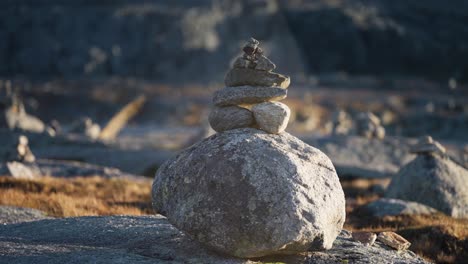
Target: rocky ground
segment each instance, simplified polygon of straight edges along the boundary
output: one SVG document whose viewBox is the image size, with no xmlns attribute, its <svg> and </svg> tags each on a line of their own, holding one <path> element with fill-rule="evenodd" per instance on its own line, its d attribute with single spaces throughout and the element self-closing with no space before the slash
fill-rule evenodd
<svg viewBox="0 0 468 264">
<path fill-rule="evenodd" d="M 95 215 L 141 215 L 152 214 L 150 192 L 152 177 L 163 161 L 173 156 L 177 151 L 194 143 L 212 133 L 207 127 L 211 94 L 218 86 L 198 87 L 165 86 L 148 81 L 128 79 L 112 79 L 97 81 L 64 81 L 34 82 L 18 79 L 13 81 L 13 86 L 20 88 L 27 112 L 35 115 L 48 124 L 59 123 L 63 132 L 53 136 L 48 134 L 5 130 L 0 131 L 6 147 L 22 133 L 29 138 L 29 145 L 37 160 L 35 166 L 42 174 L 69 178 L 42 178 L 22 179 L 2 177 L 0 183 L 1 205 L 33 208 L 43 211 L 47 217 L 71 217 Z M 351 231 L 395 231 L 413 243 L 410 249 L 427 260 L 443 263 L 459 263 L 467 258 L 468 224 L 467 219 L 455 219 L 430 208 L 425 211 L 432 214 L 375 215 L 366 205 L 384 196 L 391 177 L 397 174 L 400 168 L 417 156 L 408 152 L 422 134 L 430 134 L 447 148 L 447 154 L 458 164 L 465 166 L 468 161 L 467 148 L 468 114 L 466 89 L 463 85 L 451 90 L 447 84 L 416 79 L 399 79 L 385 80 L 380 78 L 318 75 L 306 82 L 293 84 L 288 97 L 284 100 L 291 109 L 291 117 L 287 131 L 323 151 L 329 156 L 336 168 L 345 192 L 347 217 L 344 228 Z M 125 259 L 146 261 L 150 260 L 183 261 L 208 257 L 205 252 L 191 242 L 184 240 L 188 248 L 172 247 L 167 242 L 158 257 L 138 239 L 121 247 L 83 243 L 75 247 L 90 249 L 84 260 L 100 259 L 102 254 L 93 253 L 97 247 L 105 247 Z M 141 111 L 123 130 L 115 140 L 103 141 L 90 138 L 79 131 L 69 133 L 67 129 L 81 116 L 88 116 L 102 127 L 123 105 L 140 94 L 146 94 L 147 102 Z M 387 134 L 383 140 L 366 138 L 356 135 L 334 135 L 334 119 L 337 109 L 343 109 L 353 118 L 362 111 L 372 111 L 380 118 Z M 394 256 L 389 249 L 377 243 L 370 251 L 360 252 L 356 244 L 344 236 L 340 236 L 334 249 L 325 255 L 302 256 L 297 259 L 272 259 L 285 262 L 348 261 L 351 263 L 366 263 L 371 256 Z M 150 218 L 120 217 L 114 218 L 80 218 L 41 223 L 57 226 L 90 222 L 110 229 L 128 220 L 144 231 Z M 53 261 L 60 262 L 60 256 L 78 256 L 75 249 L 66 247 L 67 241 L 45 238 L 36 254 L 45 262 L 51 261 L 49 252 L 69 252 L 58 256 Z M 8 261 L 27 262 L 30 255 L 22 255 L 26 244 L 18 244 L 19 236 L 10 235 L 5 238 L 2 247 Z M 41 214 L 7 207 L 2 209 L 3 222 L 13 223 L 37 219 Z M 162 219 L 157 217 L 163 227 L 160 231 L 172 238 L 180 235 Z M 43 227 L 38 224 L 22 224 L 18 230 L 32 230 Z M 399 212 L 420 212 L 419 204 L 414 207 L 396 210 Z M 186 250 L 194 247 L 200 255 L 187 255 Z M 122 253 L 125 246 L 135 249 L 133 253 Z M 0 233 L 11 234 L 8 225 Z M 160 248 L 165 243 L 159 242 L 150 248 Z M 2 157 L 9 152 L 4 147 Z M 419 261 L 415 256 L 407 255 L 415 261 Z M 423 86 L 427 93 L 419 92 Z M 151 177 L 145 179 L 138 175 L 145 175 Z M 394 214 L 395 208 L 391 206 L 390 212 Z"/>
<path fill-rule="evenodd" d="M 49 178 L 33 180 L 2 178 L 0 183 L 2 204 L 0 214 L 4 223 L 16 223 L 54 217 L 102 216 L 118 214 L 133 215 L 124 217 L 82 218 L 72 218 L 46 222 L 0 228 L 2 260 L 24 263 L 33 258 L 49 263 L 59 263 L 65 259 L 72 257 L 84 261 L 108 259 L 107 251 L 114 252 L 117 256 L 134 261 L 185 261 L 201 259 L 215 263 L 220 260 L 219 256 L 207 254 L 200 245 L 189 240 L 175 229 L 163 218 L 136 217 L 140 215 L 153 214 L 150 199 L 151 180 L 144 184 L 137 184 L 124 180 L 114 180 L 98 178 L 58 179 Z M 412 244 L 410 249 L 426 259 L 441 263 L 460 263 L 467 258 L 466 252 L 468 237 L 467 229 L 468 220 L 452 218 L 440 213 L 429 215 L 411 215 L 376 217 L 361 207 L 371 201 L 376 200 L 381 194 L 381 186 L 387 184 L 388 180 L 343 180 L 342 184 L 346 195 L 347 213 L 345 229 L 353 231 L 371 231 L 376 232 L 392 230 L 407 238 Z M 347 260 L 351 263 L 369 263 L 372 259 L 376 264 L 381 256 L 391 256 L 393 251 L 380 244 L 375 245 L 370 252 L 363 246 L 349 239 L 343 232 L 330 253 L 290 257 L 279 257 L 261 260 L 267 262 L 304 263 L 332 263 Z M 80 234 L 81 240 L 65 240 L 61 230 L 75 234 Z M 414 263 L 419 263 L 414 256 L 415 255 L 401 255 L 394 261 L 401 261 L 413 259 Z M 118 246 L 107 241 L 113 241 L 113 236 L 124 238 L 126 242 Z M 37 249 L 34 254 L 22 254 L 29 243 Z M 44 231 L 48 225 L 53 225 L 55 232 L 45 235 Z M 35 208 L 41 210 L 32 212 L 12 206 Z M 24 244 L 17 243 L 19 238 L 32 241 Z M 106 252 L 97 253 L 96 247 L 106 248 Z M 124 253 L 125 248 L 130 245 L 133 253 Z M 238 261 L 224 259 L 228 264 Z M 96 236 L 106 239 L 99 243 Z M 129 238 L 130 233 L 136 236 L 134 240 Z M 92 242 L 86 242 L 92 233 Z M 73 247 L 65 246 L 70 242 L 74 243 Z M 183 240 L 175 243 L 176 237 Z M 20 237 L 27 233 L 29 237 Z M 82 254 L 84 248 L 88 253 Z M 74 230 L 66 226 L 74 226 Z M 91 230 L 90 225 L 97 228 Z M 389 260 L 385 257 L 383 261 Z"/>
</svg>

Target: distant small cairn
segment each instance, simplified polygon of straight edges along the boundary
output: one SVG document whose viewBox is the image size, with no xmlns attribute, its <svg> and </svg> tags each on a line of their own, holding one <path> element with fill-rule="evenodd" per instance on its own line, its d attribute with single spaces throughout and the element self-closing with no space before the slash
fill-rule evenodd
<svg viewBox="0 0 468 264">
<path fill-rule="evenodd" d="M 425 155 L 432 154 L 439 154 L 443 155 L 447 152 L 446 151 L 445 147 L 443 146 L 438 142 L 433 140 L 434 139 L 430 136 L 425 136 L 421 138 L 420 138 L 418 143 L 415 145 L 411 147 L 410 152 L 416 154 L 421 154 Z"/>
<path fill-rule="evenodd" d="M 236 59 L 232 69 L 226 74 L 225 83 L 227 87 L 215 92 L 213 99 L 214 106 L 210 114 L 209 119 L 210 124 L 215 131 L 221 132 L 238 128 L 257 128 L 271 134 L 277 134 L 283 132 L 287 126 L 290 115 L 290 110 L 288 106 L 278 101 L 287 97 L 287 89 L 290 83 L 290 78 L 284 75 L 272 72 L 276 68 L 275 64 L 263 55 L 263 50 L 259 47 L 259 43 L 256 39 L 252 38 L 244 45 L 243 50 L 244 54 Z"/>
</svg>

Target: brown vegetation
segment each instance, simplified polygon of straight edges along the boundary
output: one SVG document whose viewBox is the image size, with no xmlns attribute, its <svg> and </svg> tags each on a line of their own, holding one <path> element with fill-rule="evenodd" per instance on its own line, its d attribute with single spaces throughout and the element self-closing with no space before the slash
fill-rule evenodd
<svg viewBox="0 0 468 264">
<path fill-rule="evenodd" d="M 135 182 L 119 179 L 105 179 L 98 177 L 61 179 L 63 178 L 43 178 L 31 180 L 0 177 L 0 204 L 33 208 L 41 210 L 51 216 L 62 217 L 123 214 L 130 215 L 141 215 L 153 213 L 151 206 L 151 181 L 145 182 Z M 384 186 L 388 184 L 388 180 L 355 180 L 341 181 L 347 197 L 347 217 L 345 228 L 352 231 L 371 231 L 375 232 L 388 231 L 395 231 L 407 239 L 412 243 L 410 249 L 430 260 L 440 263 L 461 263 L 468 258 L 468 219 L 455 219 L 442 214 L 413 216 L 390 216 L 382 218 L 376 218 L 368 215 L 359 207 L 382 196 L 379 186 Z"/>
<path fill-rule="evenodd" d="M 439 263 L 462 263 L 468 259 L 468 219 L 456 219 L 443 214 L 426 215 L 388 216 L 381 218 L 373 217 L 360 207 L 361 206 L 379 198 L 383 194 L 376 192 L 375 184 L 384 186 L 388 184 L 388 180 L 368 180 L 360 179 L 358 180 L 343 181 L 342 184 L 346 194 L 347 206 L 346 205 L 347 217 L 344 228 L 353 231 L 369 231 L 373 232 L 392 231 L 396 232 L 404 237 L 412 243 L 410 250 L 411 250 L 431 261 Z"/>
<path fill-rule="evenodd" d="M 140 182 L 136 182 L 120 179 L 104 179 L 99 177 L 66 179 L 56 178 L 43 178 L 31 180 L 0 177 L 0 204 L 18 206 L 39 209 L 51 216 L 60 217 L 66 217 L 90 215 L 101 215 L 122 214 L 139 215 L 152 213 L 150 198 L 151 186 L 150 181 L 144 183 Z"/>
</svg>

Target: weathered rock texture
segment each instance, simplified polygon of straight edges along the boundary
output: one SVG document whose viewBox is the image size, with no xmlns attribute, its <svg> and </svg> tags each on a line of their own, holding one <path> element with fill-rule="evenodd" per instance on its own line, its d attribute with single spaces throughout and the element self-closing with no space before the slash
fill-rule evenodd
<svg viewBox="0 0 468 264">
<path fill-rule="evenodd" d="M 247 85 L 269 87 L 273 87 L 288 88 L 290 81 L 290 77 L 280 74 L 272 72 L 261 70 L 257 70 L 245 68 L 232 68 L 227 74 L 225 78 L 225 85 L 229 87 L 242 86 Z"/>
<path fill-rule="evenodd" d="M 260 129 L 272 134 L 277 134 L 283 132 L 287 127 L 290 115 L 290 109 L 285 104 L 278 102 L 267 102 L 259 104 L 252 107 L 252 111 L 256 121 Z"/>
<path fill-rule="evenodd" d="M 277 101 L 286 98 L 287 94 L 287 90 L 279 88 L 271 87 L 263 87 L 243 86 L 238 87 L 227 87 L 222 89 L 215 92 L 213 98 L 213 103 L 218 106 L 224 106 L 244 104 L 253 104 L 260 103 L 268 101 Z"/>
<path fill-rule="evenodd" d="M 401 169 L 398 174 L 394 176 L 385 194 L 386 197 L 418 202 L 432 207 L 451 216 L 459 218 L 464 218 L 468 217 L 468 171 L 456 163 L 446 156 L 427 154 L 429 155 L 419 155 L 412 161 Z"/>
<path fill-rule="evenodd" d="M 372 247 L 365 247 L 361 243 L 353 241 L 348 232 L 344 231 L 339 235 L 331 250 L 323 252 L 311 252 L 298 256 L 276 256 L 272 259 L 252 261 L 220 256 L 204 249 L 200 244 L 190 239 L 175 228 L 163 216 L 117 216 L 66 218 L 0 226 L 0 263 L 32 263 L 41 264 L 84 263 L 135 263 L 139 264 L 170 263 L 241 264 L 282 262 L 283 263 L 324 264 L 340 264 L 346 262 L 358 264 L 404 263 L 413 264 L 420 264 L 427 263 L 410 251 L 395 252 L 377 241 Z"/>
<path fill-rule="evenodd" d="M 221 252 L 240 257 L 258 257 L 271 254 L 303 252 L 312 249 L 330 249 L 345 220 L 345 205 L 344 194 L 332 163 L 323 153 L 287 133 L 272 135 L 259 130 L 246 128 L 232 130 L 214 135 L 187 149 L 174 158 L 165 163 L 158 171 L 153 184 L 153 204 L 156 211 L 166 216 L 175 226 L 209 247 Z"/>
<path fill-rule="evenodd" d="M 211 126 L 215 131 L 220 132 L 237 128 L 244 128 L 249 127 L 255 123 L 252 112 L 246 109 L 237 106 L 219 107 L 214 106 L 211 111 L 209 117 L 209 122 Z"/>
</svg>

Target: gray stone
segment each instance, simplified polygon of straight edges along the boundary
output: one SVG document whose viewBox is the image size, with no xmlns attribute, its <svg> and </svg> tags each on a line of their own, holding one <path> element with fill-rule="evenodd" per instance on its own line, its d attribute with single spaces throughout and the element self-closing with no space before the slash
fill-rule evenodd
<svg viewBox="0 0 468 264">
<path fill-rule="evenodd" d="M 380 242 L 376 242 L 373 246 L 365 247 L 360 243 L 353 241 L 345 230 L 336 238 L 333 249 L 322 252 L 310 252 L 296 256 L 277 256 L 264 260 L 260 259 L 254 261 L 227 257 L 214 254 L 176 229 L 163 216 L 113 216 L 68 218 L 38 221 L 13 225 L 0 225 L 0 263 L 22 263 L 50 264 L 75 263 L 133 263 L 137 264 L 172 263 L 243 264 L 280 262 L 285 263 L 324 264 L 342 264 L 344 260 L 351 260 L 353 264 L 405 263 L 410 264 L 428 263 L 410 251 L 397 252 L 388 248 Z"/>
<path fill-rule="evenodd" d="M 4 164 L 0 164 L 0 171 L 2 176 L 11 176 L 15 178 L 31 179 L 36 178 L 42 176 L 42 174 L 39 167 L 34 163 L 11 161 L 12 162 L 7 162 Z"/>
<path fill-rule="evenodd" d="M 257 70 L 266 71 L 270 72 L 276 68 L 276 65 L 269 59 L 266 56 L 262 55 L 258 55 L 257 58 L 255 69 Z"/>
<path fill-rule="evenodd" d="M 71 125 L 68 132 L 74 133 L 78 133 L 83 134 L 92 139 L 97 139 L 101 133 L 101 129 L 100 125 L 92 121 L 92 119 L 88 117 L 83 117 L 78 120 Z"/>
<path fill-rule="evenodd" d="M 211 126 L 215 131 L 220 132 L 237 128 L 244 128 L 252 126 L 254 124 L 254 120 L 252 112 L 246 109 L 237 106 L 233 106 L 221 107 L 214 106 L 209 116 L 209 122 Z"/>
<path fill-rule="evenodd" d="M 252 63 L 247 59 L 243 57 L 238 57 L 235 61 L 233 65 L 234 68 L 250 68 Z"/>
<path fill-rule="evenodd" d="M 407 250 L 411 245 L 411 243 L 401 236 L 397 234 L 394 232 L 389 231 L 387 232 L 381 232 L 377 237 L 377 239 L 386 245 L 397 250 Z"/>
<path fill-rule="evenodd" d="M 387 137 L 383 140 L 371 139 L 355 136 L 331 136 L 333 137 L 311 138 L 303 138 L 307 143 L 317 147 L 332 159 L 340 178 L 349 177 L 374 178 L 381 178 L 390 177 L 396 174 L 400 168 L 412 160 L 415 156 L 409 153 L 409 140 L 405 138 L 395 137 Z"/>
<path fill-rule="evenodd" d="M 364 207 L 372 216 L 379 217 L 387 216 L 408 215 L 427 215 L 437 213 L 438 211 L 428 206 L 415 202 L 401 200 L 397 199 L 382 198 L 365 205 Z"/>
<path fill-rule="evenodd" d="M 9 161 L 13 161 L 28 162 L 30 163 L 35 161 L 35 157 L 30 148 L 29 147 L 29 141 L 27 137 L 23 135 L 20 135 L 16 141 L 10 148 L 6 154 L 5 156 L 5 160 Z"/>
<path fill-rule="evenodd" d="M 450 158 L 437 155 L 418 155 L 416 158 L 401 169 L 398 174 L 393 177 L 391 182 L 386 191 L 385 197 L 418 202 L 432 207 L 453 217 L 464 218 L 468 218 L 468 171 L 464 168 L 451 160 Z"/>
<path fill-rule="evenodd" d="M 277 253 L 288 254 L 306 251 L 310 249 L 330 249 L 345 220 L 345 205 L 344 194 L 332 163 L 323 153 L 289 134 L 272 135 L 256 129 L 245 128 L 232 130 L 214 135 L 187 149 L 161 166 L 156 175 L 153 185 L 153 205 L 156 212 L 166 215 L 175 226 L 209 247 L 221 252 L 239 257 L 258 257 Z"/>
<path fill-rule="evenodd" d="M 26 222 L 39 220 L 46 219 L 50 219 L 51 217 L 46 216 L 44 212 L 35 209 L 12 206 L 0 206 L 0 224 L 13 224 L 22 222 Z"/>
<path fill-rule="evenodd" d="M 354 240 L 359 242 L 366 246 L 372 246 L 374 243 L 377 237 L 376 233 L 368 232 L 362 231 L 364 232 L 352 232 L 352 237 Z"/>
<path fill-rule="evenodd" d="M 255 104 L 264 102 L 269 101 L 277 101 L 286 98 L 288 90 L 274 87 L 264 87 L 242 86 L 239 87 L 227 87 L 222 89 L 215 92 L 213 98 L 213 103 L 218 106 L 224 106 L 246 104 Z"/>
<path fill-rule="evenodd" d="M 225 85 L 229 87 L 242 86 L 248 85 L 253 86 L 273 87 L 288 88 L 290 83 L 290 77 L 277 73 L 260 70 L 245 68 L 232 68 L 227 74 L 225 78 Z"/>
<path fill-rule="evenodd" d="M 287 127 L 290 115 L 290 110 L 288 106 L 282 103 L 278 102 L 267 102 L 259 104 L 253 106 L 252 109 L 256 122 L 260 129 L 272 134 L 278 134 L 284 131 Z"/>
</svg>

